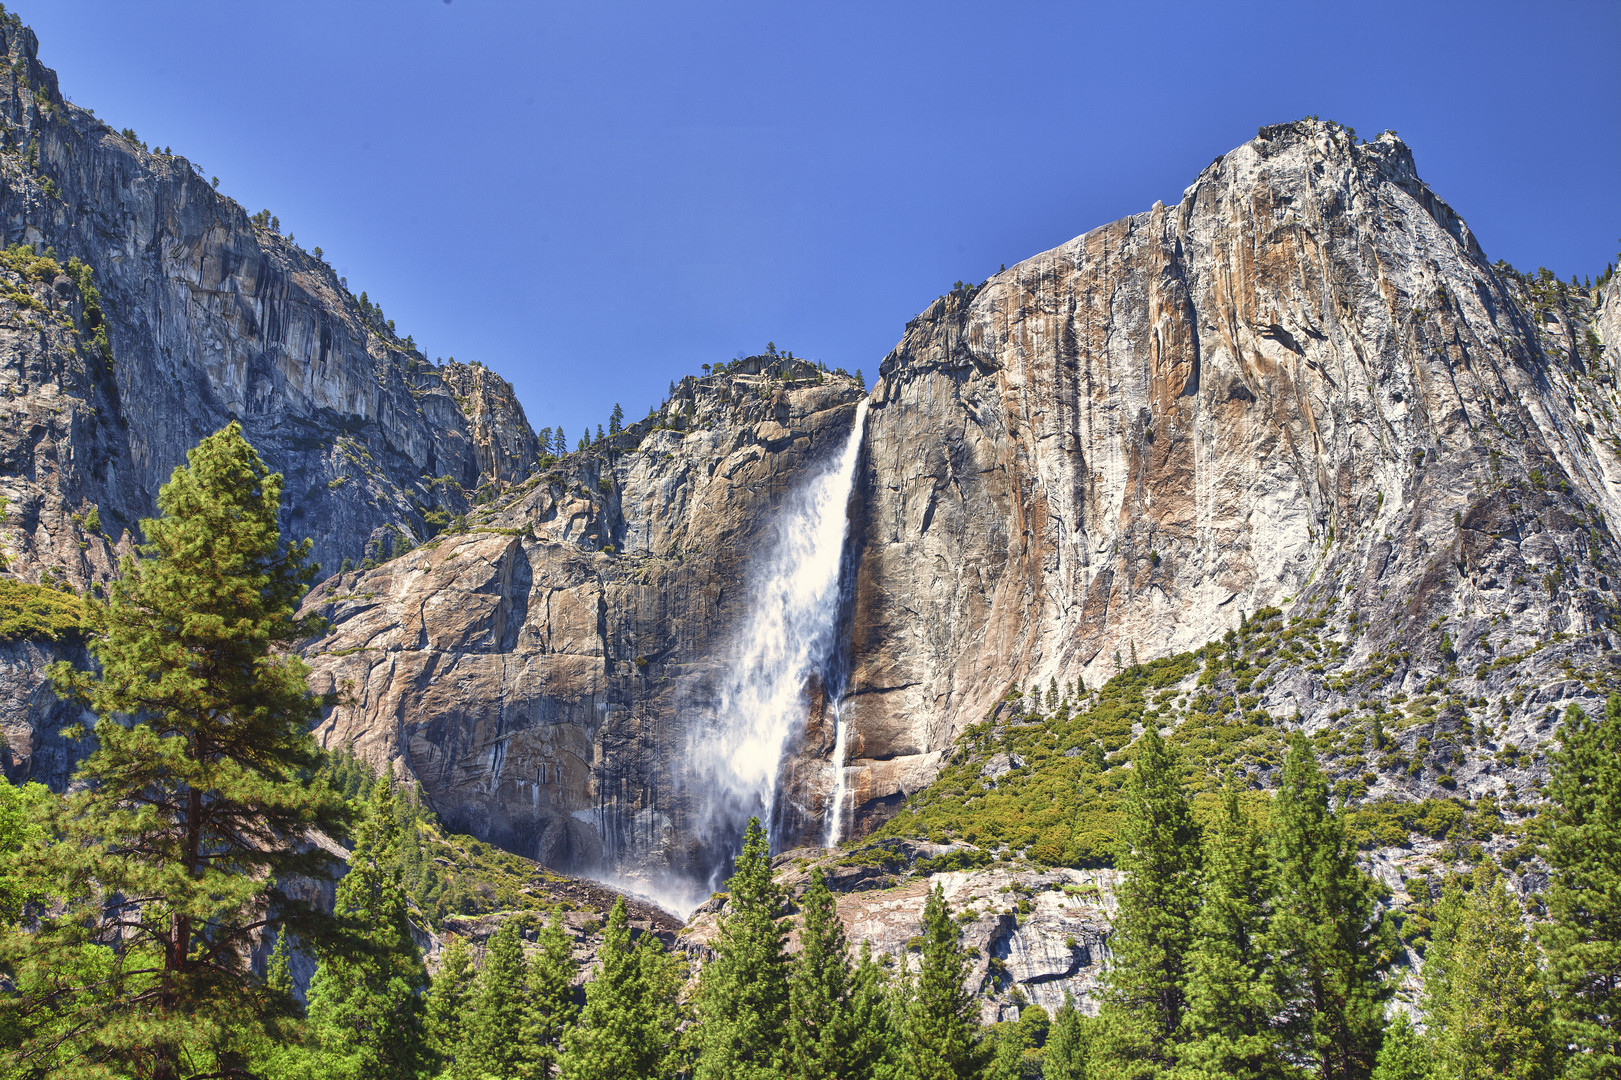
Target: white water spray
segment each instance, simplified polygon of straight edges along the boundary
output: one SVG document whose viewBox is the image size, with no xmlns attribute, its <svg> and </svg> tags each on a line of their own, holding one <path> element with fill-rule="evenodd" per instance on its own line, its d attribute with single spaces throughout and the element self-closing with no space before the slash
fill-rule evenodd
<svg viewBox="0 0 1621 1080">
<path fill-rule="evenodd" d="M 828 804 L 824 846 L 831 848 L 837 846 L 842 836 L 842 809 L 847 796 L 845 763 L 846 759 L 847 727 L 843 714 L 843 701 L 835 701 L 832 709 L 835 726 L 835 743 L 831 763 L 833 774 L 833 785 Z"/>
<path fill-rule="evenodd" d="M 705 718 L 696 727 L 688 761 L 700 831 L 729 847 L 750 815 L 758 815 L 770 826 L 775 808 L 777 780 L 788 738 L 806 716 L 806 688 L 813 676 L 826 680 L 838 648 L 841 570 L 847 529 L 847 506 L 854 480 L 867 411 L 866 400 L 858 404 L 853 428 L 841 453 L 818 475 L 788 499 L 778 515 L 776 541 L 752 570 L 748 613 L 738 631 L 736 659 L 717 684 Z M 844 726 L 836 719 L 836 799 L 842 799 Z M 830 834 L 837 835 L 838 802 L 832 803 Z M 833 700 L 844 687 L 825 686 Z"/>
</svg>

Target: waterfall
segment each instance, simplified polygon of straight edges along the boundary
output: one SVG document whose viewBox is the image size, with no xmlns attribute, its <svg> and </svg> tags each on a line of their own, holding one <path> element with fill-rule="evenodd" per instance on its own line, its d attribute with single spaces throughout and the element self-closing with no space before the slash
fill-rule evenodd
<svg viewBox="0 0 1621 1080">
<path fill-rule="evenodd" d="M 836 847 L 842 837 L 842 810 L 847 794 L 845 772 L 847 729 L 843 714 L 843 703 L 841 699 L 834 701 L 832 708 L 835 725 L 835 744 L 831 762 L 833 774 L 833 784 L 827 807 L 824 847 Z M 836 692 L 842 695 L 842 684 Z"/>
<path fill-rule="evenodd" d="M 867 411 L 865 400 L 858 404 L 854 424 L 841 453 L 787 499 L 779 513 L 772 542 L 750 569 L 747 613 L 738 627 L 731 666 L 717 679 L 707 701 L 700 703 L 688 760 L 688 777 L 697 830 L 709 849 L 711 887 L 715 887 L 749 816 L 758 814 L 770 827 L 776 811 L 778 777 L 789 738 L 805 719 L 807 687 L 819 680 L 836 718 L 843 679 L 838 632 L 849 497 L 853 486 Z M 842 792 L 843 722 L 837 718 L 836 787 Z"/>
</svg>

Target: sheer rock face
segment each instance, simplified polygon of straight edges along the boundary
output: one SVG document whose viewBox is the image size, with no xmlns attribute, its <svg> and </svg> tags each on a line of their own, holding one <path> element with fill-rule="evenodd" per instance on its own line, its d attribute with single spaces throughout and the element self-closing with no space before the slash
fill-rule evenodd
<svg viewBox="0 0 1621 1080">
<path fill-rule="evenodd" d="M 589 452 L 572 454 L 469 520 L 467 533 L 445 536 L 368 572 L 339 575 L 313 592 L 306 605 L 331 619 L 331 632 L 306 650 L 318 687 L 346 695 L 317 732 L 328 747 L 345 744 L 420 781 L 433 806 L 451 825 L 553 866 L 584 870 L 654 891 L 715 861 L 693 824 L 682 780 L 689 733 L 683 698 L 728 663 L 729 633 L 746 610 L 747 559 L 769 541 L 777 504 L 846 440 L 862 390 L 854 381 L 806 369 L 794 383 L 739 373 L 686 379 L 662 412 Z"/>
<path fill-rule="evenodd" d="M 1352 663 L 1393 638 L 1413 653 L 1413 680 L 1445 669 L 1435 620 L 1444 619 L 1458 655 L 1474 652 L 1501 613 L 1525 641 L 1565 632 L 1588 659 L 1613 646 L 1616 541 L 1606 522 L 1621 520 L 1612 402 L 1618 306 L 1615 282 L 1597 299 L 1572 289 L 1553 299 L 1489 265 L 1463 221 L 1418 179 L 1409 150 L 1390 133 L 1363 145 L 1336 125 L 1308 121 L 1273 128 L 1209 166 L 1179 202 L 1107 225 L 937 302 L 909 325 L 872 394 L 852 635 L 855 818 L 875 823 L 934 772 L 941 748 L 1013 688 L 1106 680 L 1121 664 L 1200 646 L 1269 604 L 1294 612 L 1332 607 L 1377 632 L 1353 639 Z M 1326 722 L 1319 678 L 1266 705 L 1300 709 L 1308 727 Z M 1583 345 L 1589 325 L 1612 347 L 1600 361 Z"/>
<path fill-rule="evenodd" d="M 92 268 L 112 348 L 109 362 L 91 342 L 77 285 L 65 275 L 50 283 L 25 282 L 10 273 L 0 299 L 0 472 L 6 573 L 27 581 L 58 580 L 81 590 L 106 580 L 115 563 L 110 542 L 83 524 L 94 507 L 104 536 L 116 539 L 154 511 L 158 488 L 200 438 L 236 418 L 270 466 L 286 476 L 285 533 L 314 540 L 314 559 L 330 568 L 376 553 L 392 536 L 424 537 L 426 512 L 460 513 L 475 487 L 507 485 L 532 471 L 538 445 L 508 384 L 483 369 L 428 363 L 359 306 L 328 265 L 247 216 L 182 157 L 151 153 L 61 97 L 55 74 L 37 62 L 37 40 L 25 27 L 0 26 L 0 242 L 50 248 L 61 264 L 76 256 Z M 35 772 L 17 746 L 54 738 L 52 717 L 23 709 L 6 772 L 61 783 L 66 774 Z M 43 671 L 18 674 L 26 700 L 37 698 Z M 61 652 L 44 644 L 45 660 Z"/>
<path fill-rule="evenodd" d="M 1390 680 L 1413 695 L 1442 674 L 1466 694 L 1515 697 L 1499 735 L 1517 742 L 1546 739 L 1562 706 L 1595 693 L 1556 668 L 1589 665 L 1614 646 L 1616 469 L 1611 362 L 1588 339 L 1614 340 L 1615 286 L 1596 296 L 1493 269 L 1460 219 L 1418 180 L 1408 149 L 1391 135 L 1361 145 L 1335 125 L 1307 122 L 1272 129 L 1210 166 L 1180 201 L 1098 229 L 931 306 L 882 365 L 851 510 L 849 823 L 859 833 L 932 779 L 952 739 L 1014 687 L 1106 679 L 1121 664 L 1199 646 L 1265 605 L 1322 616 L 1337 636 L 1336 671 L 1362 666 L 1379 649 L 1402 657 Z M 656 886 L 711 863 L 682 792 L 691 722 L 681 689 L 727 662 L 728 635 L 746 606 L 747 554 L 762 547 L 778 502 L 849 430 L 854 386 L 773 390 L 755 375 L 687 381 L 659 422 L 693 409 L 692 434 L 638 427 L 611 453 L 573 456 L 460 536 L 318 593 L 336 625 L 312 653 L 323 684 L 353 691 L 321 733 L 414 773 L 453 824 L 552 864 Z M 807 721 L 785 766 L 789 794 L 817 816 L 832 739 L 819 688 L 807 687 Z M 1259 708 L 1321 728 L 1351 692 L 1302 667 L 1257 690 Z M 1478 795 L 1519 779 L 1482 748 L 1450 745 L 1452 780 Z M 1557 634 L 1567 637 L 1508 674 L 1487 662 Z M 1437 794 L 1426 773 L 1407 794 Z"/>
<path fill-rule="evenodd" d="M 8 27 L 3 30 L 8 70 L 0 73 L 0 123 L 6 147 L 0 167 L 0 227 L 6 244 L 28 242 L 91 265 L 107 317 L 114 359 L 105 369 L 86 362 L 108 397 L 99 414 L 104 443 L 87 496 L 99 505 L 104 526 L 115 535 L 153 510 L 158 487 L 201 437 L 237 418 L 268 463 L 286 475 L 289 534 L 315 540 L 315 559 L 333 568 L 394 529 L 424 536 L 421 510 L 443 504 L 463 508 L 431 479 L 446 476 L 464 489 L 523 478 L 535 464 L 537 444 L 509 387 L 487 371 L 428 363 L 362 310 L 328 265 L 265 226 L 254 225 L 240 205 L 215 191 L 199 169 L 177 155 L 150 153 L 61 97 L 54 73 L 40 64 L 32 32 Z M 24 380 L 10 388 L 14 402 L 51 384 Z"/>
</svg>

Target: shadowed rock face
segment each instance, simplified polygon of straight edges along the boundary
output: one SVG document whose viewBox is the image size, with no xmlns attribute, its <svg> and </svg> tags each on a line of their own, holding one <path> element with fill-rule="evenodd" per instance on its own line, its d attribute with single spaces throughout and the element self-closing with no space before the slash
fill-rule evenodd
<svg viewBox="0 0 1621 1080">
<path fill-rule="evenodd" d="M 154 511 L 158 488 L 200 438 L 236 418 L 269 465 L 286 476 L 285 533 L 314 540 L 314 559 L 330 568 L 376 553 L 396 535 L 421 539 L 430 532 L 423 515 L 461 513 L 475 488 L 503 486 L 530 473 L 538 445 L 508 384 L 483 368 L 454 364 L 436 367 L 363 310 L 329 266 L 273 231 L 251 223 L 243 207 L 221 194 L 184 158 L 148 152 L 60 96 L 55 74 L 37 61 L 37 41 L 25 27 L 0 26 L 0 78 L 0 242 L 50 248 L 62 264 L 75 257 L 91 266 L 112 349 L 110 361 L 93 345 L 78 284 L 66 277 L 34 283 L 6 270 L 0 304 L 0 489 L 6 574 L 34 583 L 48 576 L 80 590 L 106 580 L 116 560 L 111 542 Z M 35 769 L 32 746 L 53 740 L 59 709 L 18 705 L 47 699 L 40 665 L 62 652 L 47 644 L 7 664 L 17 690 L 5 706 L 6 773 L 61 783 L 70 762 L 53 753 L 50 768 Z M 93 507 L 105 537 L 84 524 Z"/>
<path fill-rule="evenodd" d="M 447 823 L 554 866 L 589 871 L 668 895 L 704 878 L 736 840 L 729 833 L 706 841 L 694 793 L 683 784 L 691 703 L 728 663 L 738 644 L 728 636 L 747 611 L 748 557 L 770 541 L 777 507 L 803 478 L 837 452 L 849 434 L 861 388 L 851 379 L 819 374 L 806 364 L 789 382 L 740 373 L 685 380 L 664 410 L 590 453 L 574 453 L 469 520 L 466 534 L 444 537 L 369 572 L 340 575 L 317 589 L 306 602 L 332 620 L 330 634 L 307 649 L 318 689 L 336 688 L 347 695 L 318 731 L 329 747 L 352 742 L 360 753 L 414 774 Z"/>
<path fill-rule="evenodd" d="M 1592 659 L 1613 646 L 1615 540 L 1606 523 L 1621 513 L 1614 435 L 1612 357 L 1595 363 L 1582 343 L 1588 324 L 1615 342 L 1617 289 L 1545 303 L 1489 265 L 1462 220 L 1418 179 L 1408 149 L 1390 134 L 1363 145 L 1336 125 L 1304 122 L 1273 128 L 1209 166 L 1176 204 L 1112 223 L 937 302 L 910 325 L 873 391 L 852 636 L 855 816 L 871 825 L 935 772 L 940 750 L 1012 687 L 1104 681 L 1121 664 L 1195 647 L 1235 626 L 1245 611 L 1334 605 L 1376 631 L 1356 640 L 1350 662 L 1393 639 L 1435 657 L 1440 617 L 1462 655 L 1503 615 L 1524 635 L 1584 634 L 1577 651 Z M 1299 708 L 1308 727 L 1325 722 L 1308 680 L 1277 708 Z"/>
</svg>

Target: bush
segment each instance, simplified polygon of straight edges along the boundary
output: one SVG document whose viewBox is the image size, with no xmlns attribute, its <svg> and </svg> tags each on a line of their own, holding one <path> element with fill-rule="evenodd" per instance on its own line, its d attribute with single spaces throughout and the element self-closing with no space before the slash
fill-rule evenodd
<svg viewBox="0 0 1621 1080">
<path fill-rule="evenodd" d="M 83 615 L 83 604 L 77 596 L 41 586 L 0 579 L 0 640 L 24 640 L 31 639 L 62 640 L 79 634 Z"/>
</svg>

